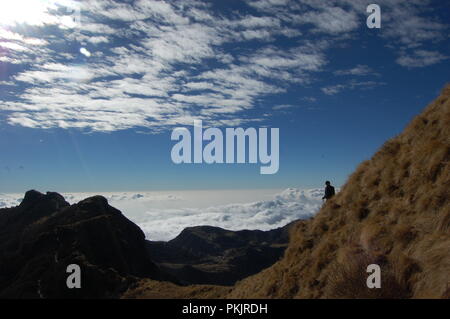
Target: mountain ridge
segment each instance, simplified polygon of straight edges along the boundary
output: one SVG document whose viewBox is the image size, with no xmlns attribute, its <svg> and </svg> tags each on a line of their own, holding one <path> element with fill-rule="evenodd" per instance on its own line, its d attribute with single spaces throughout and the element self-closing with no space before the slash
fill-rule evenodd
<svg viewBox="0 0 450 319">
<path fill-rule="evenodd" d="M 292 222 L 283 227 L 267 231 L 251 230 L 232 231 L 213 226 L 198 226 L 185 228 L 177 237 L 167 242 L 157 242 L 147 241 L 148 249 L 153 261 L 164 271 L 172 275 L 184 284 L 206 284 L 233 285 L 237 281 L 256 273 L 269 266 L 282 257 L 288 243 L 288 232 Z"/>
</svg>

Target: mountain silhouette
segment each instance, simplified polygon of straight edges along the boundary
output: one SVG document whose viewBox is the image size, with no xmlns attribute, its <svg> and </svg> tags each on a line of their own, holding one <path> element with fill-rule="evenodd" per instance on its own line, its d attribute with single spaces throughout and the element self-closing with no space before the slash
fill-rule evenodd
<svg viewBox="0 0 450 319">
<path fill-rule="evenodd" d="M 173 240 L 166 242 L 148 242 L 148 249 L 153 261 L 165 272 L 172 275 L 184 284 L 207 284 L 230 285 L 271 265 L 276 261 L 281 258 L 288 243 L 288 232 L 292 223 L 284 227 L 268 231 L 251 230 L 231 231 L 216 227 L 206 226 L 189 227 L 185 229 Z"/>
<path fill-rule="evenodd" d="M 170 279 L 170 277 L 164 277 L 158 267 L 151 261 L 146 249 L 146 243 L 144 233 L 116 209 L 108 205 L 107 200 L 101 196 L 88 198 L 74 205 L 69 205 L 60 194 L 52 193 L 42 194 L 33 190 L 27 192 L 19 207 L 0 209 L 0 298 L 54 298 L 71 297 L 98 298 L 117 297 L 134 281 L 134 277 L 145 277 L 155 279 Z M 82 289 L 68 289 L 66 285 L 67 266 L 71 264 L 78 264 L 82 270 Z"/>
<path fill-rule="evenodd" d="M 281 257 L 288 243 L 288 225 L 282 228 L 266 232 L 262 231 L 242 231 L 234 232 L 215 227 L 204 226 L 187 228 L 176 238 L 168 242 L 156 242 L 146 241 L 144 234 L 139 227 L 126 218 L 120 211 L 110 206 L 105 198 L 101 196 L 91 197 L 71 206 L 60 194 L 53 192 L 42 193 L 32 190 L 26 193 L 20 205 L 12 208 L 0 209 L 0 298 L 118 298 L 130 287 L 136 286 L 142 278 L 169 281 L 179 285 L 196 284 L 214 284 L 230 285 L 271 265 Z M 81 270 L 81 289 L 68 289 L 66 282 L 68 275 L 67 266 L 73 264 L 79 265 Z"/>
</svg>

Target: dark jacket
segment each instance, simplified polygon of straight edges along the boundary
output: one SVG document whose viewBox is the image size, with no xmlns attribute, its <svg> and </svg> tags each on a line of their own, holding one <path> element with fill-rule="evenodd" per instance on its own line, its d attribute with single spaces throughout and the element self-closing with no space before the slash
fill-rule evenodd
<svg viewBox="0 0 450 319">
<path fill-rule="evenodd" d="M 325 194 L 323 198 L 321 199 L 327 199 L 327 200 L 334 196 L 335 194 L 335 190 L 333 186 L 329 185 L 328 184 L 325 188 Z"/>
</svg>

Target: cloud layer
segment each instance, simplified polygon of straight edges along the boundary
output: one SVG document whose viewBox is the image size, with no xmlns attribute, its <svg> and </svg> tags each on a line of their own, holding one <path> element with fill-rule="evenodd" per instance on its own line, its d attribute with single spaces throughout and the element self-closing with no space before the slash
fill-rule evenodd
<svg viewBox="0 0 450 319">
<path fill-rule="evenodd" d="M 268 230 L 281 227 L 294 220 L 312 217 L 316 213 L 320 207 L 321 203 L 320 199 L 323 195 L 320 190 L 308 190 L 288 189 L 269 200 L 243 204 L 230 204 L 226 205 L 209 207 L 205 209 L 180 209 L 158 210 L 149 211 L 137 222 L 144 231 L 148 239 L 155 240 L 170 240 L 180 233 L 184 228 L 194 226 L 204 225 L 215 226 L 231 230 L 253 229 Z"/>
<path fill-rule="evenodd" d="M 108 200 L 111 205 L 120 209 L 122 213 L 138 225 L 150 240 L 169 240 L 175 238 L 185 227 L 204 225 L 215 226 L 232 230 L 252 229 L 267 230 L 281 227 L 294 220 L 312 217 L 319 209 L 322 203 L 323 189 L 317 189 L 303 190 L 290 188 L 275 194 L 264 194 L 267 199 L 250 202 L 234 202 L 232 198 L 237 198 L 244 193 L 247 198 L 255 197 L 256 191 L 248 191 L 242 190 L 229 192 L 224 194 L 219 191 L 209 192 L 207 196 L 200 191 L 170 193 L 152 192 L 135 192 L 107 193 L 103 194 Z M 18 205 L 22 199 L 23 195 L 17 194 L 0 194 L 0 208 Z M 75 203 L 94 194 L 84 193 L 68 193 L 63 195 L 68 202 Z M 209 206 L 208 198 L 215 196 L 233 204 L 221 204 Z"/>
<path fill-rule="evenodd" d="M 72 128 L 105 132 L 140 127 L 156 132 L 177 125 L 192 124 L 194 119 L 201 119 L 213 125 L 235 125 L 264 119 L 247 111 L 256 109 L 267 96 L 286 93 L 293 86 L 308 85 L 330 70 L 330 49 L 351 40 L 359 39 L 358 31 L 365 27 L 365 8 L 370 1 L 335 0 L 331 1 L 313 1 L 263 0 L 242 2 L 240 11 L 231 9 L 219 11 L 210 3 L 196 0 L 157 1 L 141 0 L 126 3 L 112 0 L 48 0 L 37 2 L 33 0 L 17 0 L 17 7 L 30 8 L 17 11 L 13 5 L 4 13 L 5 17 L 0 24 L 0 64 L 12 65 L 16 69 L 1 86 L 7 86 L 10 94 L 0 97 L 2 115 L 9 124 L 35 128 Z M 446 39 L 447 26 L 437 18 L 423 15 L 428 1 L 405 0 L 393 1 L 382 0 L 378 2 L 383 8 L 383 28 L 379 35 L 397 54 L 397 64 L 409 68 L 424 67 L 445 61 L 449 57 L 433 49 L 434 44 Z M 341 80 L 322 89 L 324 94 L 332 95 L 347 89 L 375 87 L 381 84 L 376 81 Z M 348 70 L 335 70 L 334 76 L 366 76 L 372 73 L 369 65 L 358 65 Z M 15 83 L 15 90 L 7 83 Z M 27 15 L 32 8 L 34 14 Z"/>
</svg>

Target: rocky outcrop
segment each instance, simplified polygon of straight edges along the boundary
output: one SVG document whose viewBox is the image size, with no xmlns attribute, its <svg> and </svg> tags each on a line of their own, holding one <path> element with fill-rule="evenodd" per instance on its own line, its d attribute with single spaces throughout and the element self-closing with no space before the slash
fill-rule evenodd
<svg viewBox="0 0 450 319">
<path fill-rule="evenodd" d="M 108 205 L 105 197 L 97 196 L 86 199 L 74 205 L 69 205 L 62 196 L 56 193 L 42 194 L 36 191 L 28 191 L 19 206 L 0 210 L 0 298 L 58 298 L 71 297 L 94 298 L 117 297 L 138 277 L 158 279 L 168 279 L 151 260 L 147 252 L 144 233 L 116 209 Z M 69 274 L 65 271 L 69 264 L 78 264 L 81 268 L 81 289 L 67 289 L 66 280 Z"/>
</svg>

